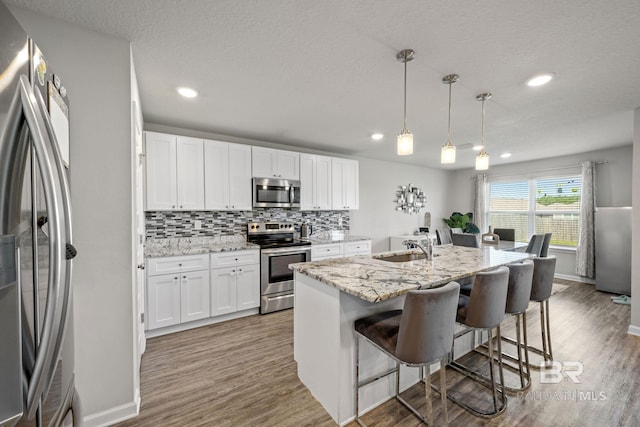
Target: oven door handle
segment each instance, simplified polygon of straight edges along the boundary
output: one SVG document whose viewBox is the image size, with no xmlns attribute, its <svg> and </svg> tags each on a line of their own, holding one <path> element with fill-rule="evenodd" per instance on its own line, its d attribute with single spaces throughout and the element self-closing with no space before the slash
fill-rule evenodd
<svg viewBox="0 0 640 427">
<path fill-rule="evenodd" d="M 287 247 L 283 248 L 265 249 L 261 250 L 262 255 L 282 255 L 293 254 L 310 251 L 310 246 L 301 246 L 299 247 Z"/>
</svg>

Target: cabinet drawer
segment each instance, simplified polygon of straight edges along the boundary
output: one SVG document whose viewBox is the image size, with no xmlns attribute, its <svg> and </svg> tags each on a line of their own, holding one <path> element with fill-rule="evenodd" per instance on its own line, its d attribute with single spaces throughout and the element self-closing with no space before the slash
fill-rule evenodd
<svg viewBox="0 0 640 427">
<path fill-rule="evenodd" d="M 166 274 L 209 269 L 209 254 L 203 254 L 199 255 L 194 255 L 170 257 L 150 258 L 147 261 L 147 276 L 154 276 L 162 274 Z"/>
<path fill-rule="evenodd" d="M 357 241 L 355 242 L 348 242 L 344 243 L 344 256 L 366 255 L 371 253 L 371 241 Z"/>
<path fill-rule="evenodd" d="M 335 257 L 341 257 L 343 253 L 342 243 L 335 243 L 337 244 L 312 245 L 311 250 L 311 254 L 312 260 L 332 258 Z"/>
<path fill-rule="evenodd" d="M 211 268 L 234 266 L 253 264 L 259 264 L 260 260 L 259 254 L 259 250 L 248 250 L 246 251 L 235 251 L 215 253 L 211 253 Z"/>
</svg>

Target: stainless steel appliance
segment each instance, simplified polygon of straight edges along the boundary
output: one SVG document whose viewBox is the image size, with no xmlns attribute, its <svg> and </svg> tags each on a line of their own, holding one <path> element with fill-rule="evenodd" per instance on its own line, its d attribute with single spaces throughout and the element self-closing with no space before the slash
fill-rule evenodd
<svg viewBox="0 0 640 427">
<path fill-rule="evenodd" d="M 631 247 L 632 225 L 632 207 L 597 207 L 595 213 L 594 223 L 595 229 L 595 257 L 596 289 L 601 291 L 629 295 L 631 291 Z"/>
<path fill-rule="evenodd" d="M 247 227 L 247 241 L 260 245 L 261 251 L 261 271 L 260 275 L 261 301 L 260 313 L 264 314 L 293 307 L 294 294 L 293 271 L 287 267 L 293 263 L 311 261 L 311 243 L 299 240 L 295 238 L 294 224 L 290 223 L 270 222 L 260 222 L 258 223 L 249 223 Z"/>
<path fill-rule="evenodd" d="M 264 208 L 272 207 L 291 208 L 300 208 L 300 181 L 269 178 L 253 178 L 253 207 Z"/>
<path fill-rule="evenodd" d="M 311 224 L 307 223 L 303 223 L 300 228 L 300 235 L 301 239 L 307 239 L 311 236 L 313 228 Z"/>
<path fill-rule="evenodd" d="M 74 386 L 73 363 L 73 333 L 66 333 L 71 320 L 71 270 L 76 251 L 72 244 L 69 190 L 64 162 L 45 100 L 56 102 L 56 112 L 68 113 L 68 105 L 61 81 L 53 75 L 43 55 L 5 6 L 0 1 L 0 237 L 0 363 L 0 426 L 58 426 L 68 421 L 67 416 L 71 412 L 74 425 L 81 425 L 79 400 Z M 62 121 L 68 124 L 68 116 Z"/>
</svg>

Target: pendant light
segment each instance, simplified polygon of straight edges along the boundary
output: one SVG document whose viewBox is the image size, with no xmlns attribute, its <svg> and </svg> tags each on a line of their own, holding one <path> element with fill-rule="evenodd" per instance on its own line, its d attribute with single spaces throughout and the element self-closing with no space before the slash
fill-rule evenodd
<svg viewBox="0 0 640 427">
<path fill-rule="evenodd" d="M 455 163 L 456 155 L 456 147 L 452 144 L 451 139 L 451 113 L 452 109 L 451 96 L 451 85 L 457 81 L 460 75 L 455 74 L 451 74 L 443 77 L 442 82 L 449 85 L 449 108 L 448 131 L 448 136 L 447 143 L 442 147 L 441 152 L 441 164 L 450 164 Z"/>
<path fill-rule="evenodd" d="M 396 56 L 397 60 L 404 63 L 404 124 L 403 129 L 397 138 L 397 155 L 403 156 L 404 155 L 413 155 L 413 136 L 407 129 L 406 99 L 407 71 L 407 63 L 415 58 L 415 52 L 410 49 L 406 49 L 399 52 Z"/>
<path fill-rule="evenodd" d="M 484 94 L 477 95 L 476 98 L 477 101 L 482 101 L 482 148 L 480 153 L 476 157 L 475 170 L 487 170 L 489 167 L 489 156 L 485 150 L 484 134 L 485 124 L 485 101 L 492 97 L 491 93 L 482 93 Z"/>
</svg>

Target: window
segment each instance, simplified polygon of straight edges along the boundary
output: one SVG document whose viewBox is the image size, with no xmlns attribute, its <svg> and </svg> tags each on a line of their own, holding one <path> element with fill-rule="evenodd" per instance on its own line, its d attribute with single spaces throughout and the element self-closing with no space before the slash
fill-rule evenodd
<svg viewBox="0 0 640 427">
<path fill-rule="evenodd" d="M 579 235 L 579 218 L 581 190 L 581 176 L 564 176 L 564 177 L 542 178 L 515 181 L 493 182 L 489 183 L 488 199 L 489 203 L 488 212 L 489 224 L 494 228 L 515 228 L 516 241 L 526 242 L 532 234 L 552 233 L 551 245 L 570 247 L 577 247 Z"/>
</svg>

